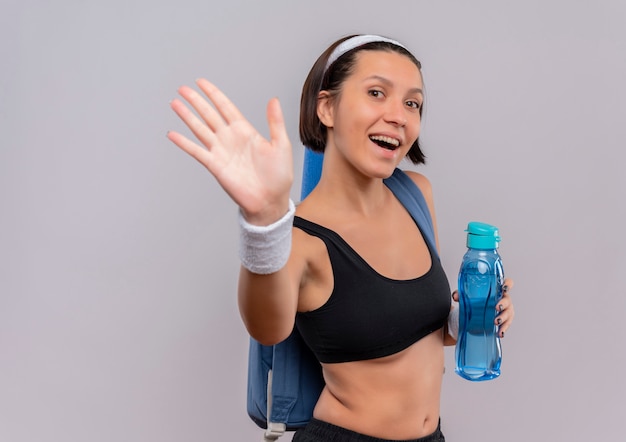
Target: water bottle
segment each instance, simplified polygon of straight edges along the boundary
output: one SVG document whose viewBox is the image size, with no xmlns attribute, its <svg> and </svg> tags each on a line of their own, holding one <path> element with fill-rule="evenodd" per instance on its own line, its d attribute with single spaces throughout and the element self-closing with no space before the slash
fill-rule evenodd
<svg viewBox="0 0 626 442">
<path fill-rule="evenodd" d="M 455 351 L 456 359 L 456 373 L 462 377 L 471 381 L 482 381 L 499 377 L 502 355 L 499 328 L 495 323 L 497 302 L 501 299 L 504 276 L 502 262 L 497 250 L 500 239 L 497 228 L 488 224 L 476 222 L 469 222 L 467 230 L 467 245 L 468 249 L 463 258 L 458 279 L 459 301 L 459 333 Z"/>
</svg>

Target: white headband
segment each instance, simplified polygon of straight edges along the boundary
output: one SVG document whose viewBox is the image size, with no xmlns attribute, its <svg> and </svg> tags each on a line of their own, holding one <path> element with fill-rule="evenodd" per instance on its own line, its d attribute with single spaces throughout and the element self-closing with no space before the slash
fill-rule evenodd
<svg viewBox="0 0 626 442">
<path fill-rule="evenodd" d="M 339 44 L 333 51 L 329 57 L 326 64 L 325 70 L 340 57 L 349 51 L 365 44 L 375 42 L 385 42 L 407 49 L 402 44 L 394 40 L 384 37 L 376 35 L 359 35 L 348 39 Z"/>
</svg>

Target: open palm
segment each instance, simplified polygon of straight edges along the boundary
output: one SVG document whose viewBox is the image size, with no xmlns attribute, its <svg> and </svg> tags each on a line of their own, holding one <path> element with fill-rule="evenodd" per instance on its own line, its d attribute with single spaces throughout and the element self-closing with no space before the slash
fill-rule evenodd
<svg viewBox="0 0 626 442">
<path fill-rule="evenodd" d="M 241 209 L 248 222 L 256 224 L 269 224 L 282 216 L 287 210 L 289 194 L 293 179 L 292 149 L 285 128 L 283 116 L 277 99 L 270 100 L 267 107 L 267 116 L 270 132 L 270 140 L 265 139 L 243 116 L 231 101 L 216 87 L 206 80 L 200 79 L 197 84 L 208 100 L 190 87 L 182 86 L 178 92 L 196 112 L 198 116 L 185 104 L 177 98 L 171 102 L 171 107 L 189 128 L 196 137 L 198 142 L 193 141 L 177 132 L 172 131 L 167 134 L 169 139 L 207 168 L 214 176 L 222 187 Z"/>
</svg>

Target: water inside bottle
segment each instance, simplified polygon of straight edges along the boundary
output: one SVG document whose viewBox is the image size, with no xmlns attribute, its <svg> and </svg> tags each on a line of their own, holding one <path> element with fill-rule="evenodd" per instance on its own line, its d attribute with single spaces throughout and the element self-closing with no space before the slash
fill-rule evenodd
<svg viewBox="0 0 626 442">
<path fill-rule="evenodd" d="M 464 267 L 460 273 L 459 283 L 460 301 L 463 305 L 465 313 L 460 316 L 460 330 L 467 333 L 460 333 L 457 348 L 457 373 L 468 380 L 486 380 L 500 376 L 501 351 L 500 341 L 498 337 L 498 327 L 495 323 L 496 313 L 496 307 L 501 295 L 501 281 L 493 277 L 489 262 L 478 260 Z"/>
</svg>

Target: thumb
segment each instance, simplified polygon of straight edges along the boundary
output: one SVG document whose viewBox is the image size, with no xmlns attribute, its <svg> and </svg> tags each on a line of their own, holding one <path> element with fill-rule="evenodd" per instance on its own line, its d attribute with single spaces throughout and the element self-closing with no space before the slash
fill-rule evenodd
<svg viewBox="0 0 626 442">
<path fill-rule="evenodd" d="M 454 290 L 452 294 L 452 297 L 455 302 L 459 302 L 459 294 L 458 290 Z"/>
<path fill-rule="evenodd" d="M 267 118 L 269 126 L 271 144 L 279 146 L 289 146 L 289 141 L 286 129 L 284 119 L 280 104 L 278 98 L 272 98 L 269 102 L 267 108 Z"/>
</svg>

